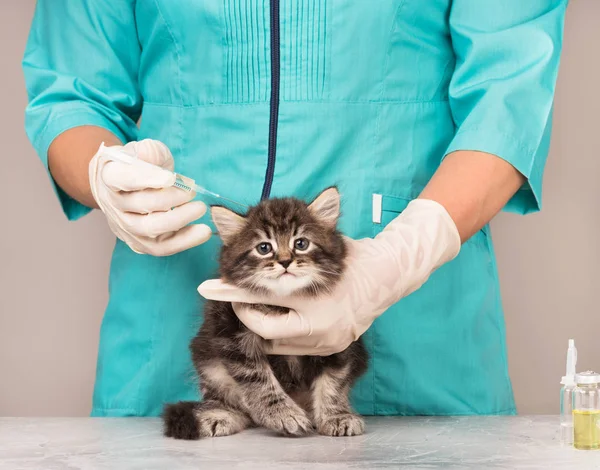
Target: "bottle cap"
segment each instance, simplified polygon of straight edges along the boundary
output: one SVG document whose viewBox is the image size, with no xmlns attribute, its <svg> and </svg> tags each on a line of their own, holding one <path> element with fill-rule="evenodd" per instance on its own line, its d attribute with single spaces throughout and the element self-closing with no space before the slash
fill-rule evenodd
<svg viewBox="0 0 600 470">
<path fill-rule="evenodd" d="M 596 384 L 600 383 L 600 374 L 596 373 L 592 371 L 585 371 L 587 372 L 577 373 L 576 378 L 577 384 Z"/>
<path fill-rule="evenodd" d="M 576 385 L 576 381 L 574 376 L 563 376 L 560 382 L 561 385 L 573 386 Z"/>
</svg>

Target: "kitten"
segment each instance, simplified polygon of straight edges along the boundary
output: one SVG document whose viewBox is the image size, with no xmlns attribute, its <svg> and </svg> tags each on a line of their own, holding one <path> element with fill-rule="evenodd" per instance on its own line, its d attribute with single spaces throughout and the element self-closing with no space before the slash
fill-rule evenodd
<svg viewBox="0 0 600 470">
<path fill-rule="evenodd" d="M 351 385 L 366 371 L 368 356 L 361 340 L 353 343 L 343 352 L 329 356 L 282 356 L 266 355 L 270 343 L 246 328 L 237 318 L 229 302 L 207 301 L 204 311 L 204 322 L 190 346 L 193 362 L 200 378 L 203 402 L 182 402 L 166 405 L 163 415 L 165 436 L 181 439 L 196 439 L 204 437 L 230 435 L 250 427 L 261 426 L 285 435 L 298 436 L 311 432 L 314 426 L 320 434 L 332 436 L 347 436 L 363 434 L 364 421 L 351 410 L 348 396 Z M 328 293 L 340 279 L 345 269 L 346 249 L 343 238 L 336 228 L 340 207 L 340 197 L 336 188 L 324 190 L 310 205 L 293 198 L 263 200 L 243 216 L 222 207 L 212 207 L 212 217 L 223 242 L 220 259 L 221 276 L 228 283 L 262 294 L 316 296 Z M 275 315 L 287 312 L 283 307 L 255 306 L 266 313 Z"/>
</svg>

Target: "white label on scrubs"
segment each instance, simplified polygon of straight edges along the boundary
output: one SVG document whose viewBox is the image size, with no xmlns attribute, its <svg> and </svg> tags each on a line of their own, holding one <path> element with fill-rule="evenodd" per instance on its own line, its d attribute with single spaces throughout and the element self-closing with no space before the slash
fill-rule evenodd
<svg viewBox="0 0 600 470">
<path fill-rule="evenodd" d="M 373 194 L 372 215 L 373 224 L 374 223 L 381 224 L 382 210 L 382 195 L 380 194 Z"/>
</svg>

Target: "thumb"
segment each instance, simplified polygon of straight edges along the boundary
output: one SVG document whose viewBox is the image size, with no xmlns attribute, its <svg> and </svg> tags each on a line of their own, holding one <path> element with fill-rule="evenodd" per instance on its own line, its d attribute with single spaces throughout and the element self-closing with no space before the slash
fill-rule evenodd
<svg viewBox="0 0 600 470">
<path fill-rule="evenodd" d="M 304 317 L 294 310 L 290 310 L 287 314 L 266 314 L 252 308 L 252 306 L 245 303 L 232 303 L 233 308 L 240 321 L 249 329 L 263 338 L 269 340 L 276 340 L 303 337 L 310 336 L 312 333 L 310 322 L 305 321 Z"/>
<path fill-rule="evenodd" d="M 236 303 L 276 305 L 286 307 L 288 302 L 276 298 L 250 292 L 247 290 L 226 283 L 219 279 L 211 279 L 203 282 L 198 288 L 198 292 L 206 299 L 211 300 Z"/>
<path fill-rule="evenodd" d="M 170 150 L 165 144 L 157 140 L 145 139 L 144 140 L 131 142 L 125 145 L 124 148 L 129 154 L 147 162 L 173 172 L 174 169 L 174 160 Z"/>
</svg>

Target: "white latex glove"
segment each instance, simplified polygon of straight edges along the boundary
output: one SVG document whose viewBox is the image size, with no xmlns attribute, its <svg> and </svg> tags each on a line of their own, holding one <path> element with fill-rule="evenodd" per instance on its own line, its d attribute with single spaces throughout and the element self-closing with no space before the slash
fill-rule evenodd
<svg viewBox="0 0 600 470">
<path fill-rule="evenodd" d="M 156 140 L 145 140 L 137 142 L 132 142 L 120 148 L 130 155 L 157 166 L 155 168 L 135 166 L 113 160 L 98 153 L 92 159 L 89 166 L 89 176 L 91 189 L 94 199 L 105 215 L 111 231 L 137 253 L 158 256 L 165 256 L 177 253 L 206 242 L 211 236 L 211 229 L 205 224 L 188 225 L 204 215 L 207 207 L 200 201 L 191 201 L 195 196 L 194 192 L 190 193 L 172 186 L 175 181 L 173 157 L 166 145 Z"/>
<path fill-rule="evenodd" d="M 344 350 L 367 330 L 375 319 L 392 305 L 421 286 L 435 269 L 454 258 L 458 254 L 461 244 L 459 233 L 453 221 L 443 206 L 434 201 L 417 199 L 411 202 L 404 211 L 373 239 L 347 240 L 349 252 L 345 275 L 332 294 L 314 299 L 295 297 L 278 298 L 255 295 L 227 284 L 219 280 L 209 280 L 200 285 L 198 289 L 201 295 L 208 299 L 232 302 L 237 316 L 251 330 L 266 339 L 273 340 L 272 354 L 295 355 L 330 355 Z M 283 315 L 268 315 L 252 309 L 248 304 L 253 303 L 275 305 L 291 308 L 290 313 Z"/>
</svg>

